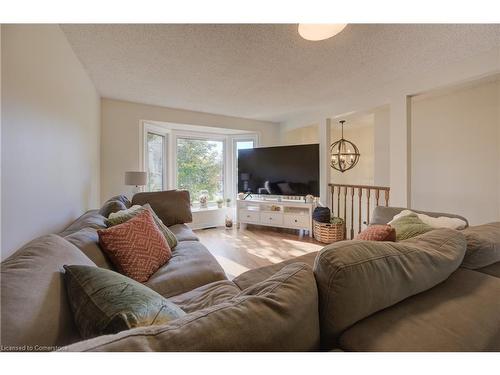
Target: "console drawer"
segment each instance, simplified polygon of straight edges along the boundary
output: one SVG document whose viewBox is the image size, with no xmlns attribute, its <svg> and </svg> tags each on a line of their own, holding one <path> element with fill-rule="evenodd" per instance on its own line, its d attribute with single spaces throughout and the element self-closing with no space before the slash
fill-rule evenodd
<svg viewBox="0 0 500 375">
<path fill-rule="evenodd" d="M 283 223 L 283 214 L 279 213 L 265 212 L 266 213 L 261 213 L 260 218 L 262 224 L 275 225 L 282 225 Z"/>
<path fill-rule="evenodd" d="M 247 209 L 241 209 L 239 213 L 239 220 L 240 222 L 249 223 L 254 223 L 258 224 L 260 221 L 259 211 L 245 210 Z"/>
<path fill-rule="evenodd" d="M 310 219 L 308 215 L 292 215 L 286 214 L 284 217 L 284 225 L 288 227 L 294 227 L 308 229 L 310 226 Z"/>
</svg>

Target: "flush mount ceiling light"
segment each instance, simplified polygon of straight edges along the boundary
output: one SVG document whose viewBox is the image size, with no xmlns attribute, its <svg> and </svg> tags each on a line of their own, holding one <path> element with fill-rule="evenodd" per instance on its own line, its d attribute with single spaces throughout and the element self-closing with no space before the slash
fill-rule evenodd
<svg viewBox="0 0 500 375">
<path fill-rule="evenodd" d="M 348 24 L 298 24 L 298 31 L 301 37 L 307 40 L 313 41 L 317 41 L 327 39 L 332 37 L 341 32 Z"/>
<path fill-rule="evenodd" d="M 331 167 L 343 173 L 344 172 L 353 168 L 357 163 L 359 161 L 360 155 L 359 151 L 355 144 L 343 138 L 343 127 L 345 120 L 340 121 L 342 130 L 341 139 L 333 143 L 330 148 L 331 160 Z"/>
</svg>

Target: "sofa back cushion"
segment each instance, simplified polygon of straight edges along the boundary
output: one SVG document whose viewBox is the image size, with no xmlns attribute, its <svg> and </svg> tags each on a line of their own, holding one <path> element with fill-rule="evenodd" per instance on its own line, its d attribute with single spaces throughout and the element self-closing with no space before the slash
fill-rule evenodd
<svg viewBox="0 0 500 375">
<path fill-rule="evenodd" d="M 90 227 L 86 227 L 79 230 L 70 234 L 65 236 L 64 238 L 71 243 L 77 247 L 99 267 L 114 270 L 115 268 L 110 260 L 102 250 L 99 243 L 99 239 L 98 234 L 96 229 Z"/>
<path fill-rule="evenodd" d="M 500 262 L 500 222 L 499 222 L 467 227 L 463 232 L 466 238 L 467 244 L 467 249 L 462 266 L 465 268 L 476 269 L 488 266 L 498 262 Z"/>
<path fill-rule="evenodd" d="M 103 216 L 107 218 L 111 213 L 126 209 L 130 207 L 131 203 L 126 196 L 122 195 L 120 195 L 112 197 L 105 202 L 99 210 L 99 213 Z"/>
<path fill-rule="evenodd" d="M 98 210 L 89 210 L 79 217 L 74 221 L 59 234 L 60 236 L 65 237 L 80 230 L 85 228 L 102 229 L 106 228 L 105 217 L 99 214 Z"/>
<path fill-rule="evenodd" d="M 329 347 L 333 346 L 339 334 L 354 323 L 378 311 L 395 304 L 408 297 L 426 290 L 443 281 L 458 268 L 464 256 L 466 244 L 464 235 L 458 231 L 447 229 L 437 229 L 401 243 L 388 242 L 344 241 L 335 243 L 324 248 L 315 260 L 314 270 L 317 282 L 320 301 L 320 318 L 323 344 Z"/>
<path fill-rule="evenodd" d="M 152 209 L 166 226 L 191 222 L 192 221 L 192 217 L 189 192 L 185 190 L 169 190 L 171 191 L 149 192 L 138 193 L 133 196 L 132 205 L 142 205 L 149 203 Z"/>
<path fill-rule="evenodd" d="M 85 265 L 94 266 L 93 262 L 76 247 L 58 235 L 52 234 L 31 241 L 1 264 L 1 342 L 4 350 L 22 350 L 24 346 L 31 346 L 23 349 L 29 350 L 53 350 L 57 347 L 69 344 L 81 339 L 73 320 L 73 316 L 68 301 L 62 273 L 63 265 Z"/>
<path fill-rule="evenodd" d="M 376 206 L 370 218 L 370 225 L 381 224 L 386 224 L 394 218 L 394 216 L 400 213 L 404 210 L 407 210 L 407 208 L 399 207 L 392 207 Z M 463 220 L 468 225 L 467 219 L 462 216 L 453 214 L 436 212 L 424 211 L 412 209 L 410 210 L 417 213 L 425 214 L 432 217 L 436 218 L 440 217 L 457 218 Z"/>
<path fill-rule="evenodd" d="M 312 270 L 307 264 L 297 263 L 286 267 L 270 278 L 221 303 L 190 313 L 185 316 L 163 326 L 142 327 L 112 335 L 99 337 L 72 345 L 62 349 L 69 351 L 310 351 L 319 349 L 319 324 L 317 311 L 318 305 L 316 284 Z"/>
</svg>

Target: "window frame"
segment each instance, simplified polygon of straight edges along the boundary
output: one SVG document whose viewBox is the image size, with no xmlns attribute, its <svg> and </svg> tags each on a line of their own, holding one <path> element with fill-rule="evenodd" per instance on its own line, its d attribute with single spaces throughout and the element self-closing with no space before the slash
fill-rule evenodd
<svg viewBox="0 0 500 375">
<path fill-rule="evenodd" d="M 149 168 L 148 142 L 147 135 L 152 134 L 158 135 L 164 137 L 164 146 L 162 152 L 163 163 L 162 164 L 163 169 L 162 173 L 163 177 L 162 182 L 162 189 L 165 190 L 169 189 L 170 183 L 169 185 L 170 180 L 168 175 L 169 169 L 169 156 L 170 144 L 169 146 L 170 133 L 166 129 L 150 124 L 144 124 L 143 134 L 142 151 L 142 164 L 145 171 L 148 172 Z M 145 190 L 149 192 L 149 187 L 147 184 Z"/>
<path fill-rule="evenodd" d="M 217 134 L 192 132 L 178 131 L 173 131 L 173 144 L 174 145 L 173 156 L 173 185 L 176 189 L 178 188 L 177 177 L 178 172 L 177 169 L 177 148 L 179 139 L 184 139 L 204 141 L 218 141 L 222 142 L 222 149 L 223 164 L 222 168 L 223 176 L 223 189 L 224 199 L 227 199 L 228 180 L 227 176 L 231 176 L 228 173 L 228 159 L 227 150 L 228 136 Z M 196 203 L 197 201 L 195 196 L 193 203 L 193 207 L 197 207 Z M 217 203 L 210 201 L 208 206 L 212 206 Z"/>
<path fill-rule="evenodd" d="M 206 131 L 183 130 L 182 127 L 187 126 L 194 128 L 198 126 L 193 125 L 166 123 L 160 123 L 148 121 L 141 121 L 140 132 L 139 157 L 139 165 L 142 166 L 143 170 L 148 171 L 148 159 L 147 134 L 151 133 L 163 136 L 165 137 L 165 145 L 163 155 L 164 160 L 163 167 L 163 190 L 170 190 L 177 189 L 177 138 L 183 138 L 205 140 L 223 141 L 223 165 L 224 181 L 223 185 L 224 193 L 224 199 L 231 198 L 234 203 L 237 195 L 237 177 L 236 142 L 241 141 L 253 141 L 255 148 L 259 147 L 260 136 L 259 132 L 237 133 L 233 133 L 236 129 L 228 129 L 220 128 L 220 133 L 214 130 Z M 145 191 L 149 191 L 147 185 Z M 231 133 L 224 133 L 229 130 Z"/>
</svg>

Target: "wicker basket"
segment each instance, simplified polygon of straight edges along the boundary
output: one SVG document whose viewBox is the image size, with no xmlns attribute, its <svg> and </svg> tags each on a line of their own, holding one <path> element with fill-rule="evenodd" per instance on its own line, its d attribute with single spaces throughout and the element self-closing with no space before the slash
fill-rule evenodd
<svg viewBox="0 0 500 375">
<path fill-rule="evenodd" d="M 313 230 L 314 238 L 320 242 L 329 244 L 338 241 L 344 240 L 344 224 L 337 224 L 323 223 L 313 220 Z"/>
</svg>

